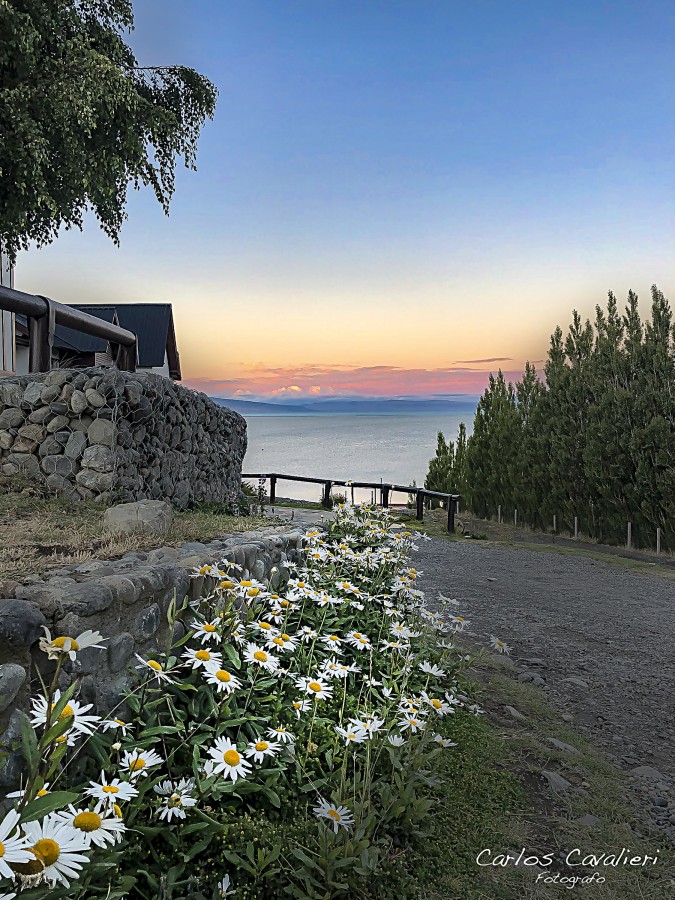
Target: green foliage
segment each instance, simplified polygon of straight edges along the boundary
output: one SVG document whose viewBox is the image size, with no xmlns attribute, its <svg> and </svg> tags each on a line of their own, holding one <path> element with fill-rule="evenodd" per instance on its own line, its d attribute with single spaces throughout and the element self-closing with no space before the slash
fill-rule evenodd
<svg viewBox="0 0 675 900">
<path fill-rule="evenodd" d="M 204 77 L 184 66 L 140 67 L 123 35 L 133 29 L 133 12 L 130 0 L 65 0 L 57 3 L 35 0 L 0 3 L 0 117 L 5 125 L 0 152 L 0 242 L 11 257 L 34 240 L 39 246 L 54 240 L 61 226 L 81 228 L 85 211 L 92 208 L 106 234 L 116 242 L 124 219 L 128 186 L 150 186 L 166 213 L 173 193 L 177 158 L 182 156 L 188 168 L 195 168 L 197 138 L 206 119 L 213 116 L 217 89 Z"/>
<path fill-rule="evenodd" d="M 505 515 L 517 508 L 520 521 L 550 529 L 555 514 L 559 530 L 571 529 L 576 515 L 582 532 L 602 541 L 620 543 L 626 540 L 627 521 L 631 521 L 633 540 L 637 546 L 654 547 L 657 526 L 662 530 L 662 548 L 675 550 L 675 398 L 675 336 L 670 305 L 655 285 L 652 289 L 651 321 L 641 322 L 637 294 L 630 292 L 624 314 L 619 313 L 615 296 L 610 291 L 606 311 L 597 306 L 594 324 L 583 322 L 576 310 L 566 337 L 559 326 L 552 335 L 542 383 L 528 362 L 522 379 L 514 386 L 506 383 L 501 372 L 493 376 L 477 407 L 473 431 L 462 462 L 458 463 L 459 451 L 440 436 L 435 458 L 430 461 L 426 485 L 439 490 L 457 489 L 477 515 L 494 516 L 500 504 Z"/>
</svg>

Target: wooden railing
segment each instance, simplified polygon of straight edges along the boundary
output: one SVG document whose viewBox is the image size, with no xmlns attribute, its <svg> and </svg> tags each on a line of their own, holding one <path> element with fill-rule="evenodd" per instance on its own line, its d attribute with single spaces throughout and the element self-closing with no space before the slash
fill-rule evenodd
<svg viewBox="0 0 675 900">
<path fill-rule="evenodd" d="M 377 482 L 349 481 L 298 476 L 275 473 L 248 473 L 240 476 L 245 479 L 265 480 L 270 482 L 269 497 L 270 504 L 275 504 L 277 482 L 281 480 L 323 485 L 321 502 L 324 507 L 331 508 L 331 491 L 334 486 L 371 489 L 380 492 L 380 505 L 387 509 L 390 505 L 390 498 L 393 492 L 397 492 L 416 495 L 416 518 L 420 521 L 424 520 L 425 498 L 436 499 L 446 503 L 447 511 L 447 525 L 448 531 L 454 533 L 455 527 L 455 519 L 460 495 L 427 490 L 416 486 Z"/>
</svg>

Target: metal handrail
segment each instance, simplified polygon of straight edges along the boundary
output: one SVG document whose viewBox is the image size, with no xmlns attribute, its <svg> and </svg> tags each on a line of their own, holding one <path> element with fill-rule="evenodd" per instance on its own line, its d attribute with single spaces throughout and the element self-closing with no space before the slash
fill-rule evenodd
<svg viewBox="0 0 675 900">
<path fill-rule="evenodd" d="M 29 331 L 29 372 L 48 371 L 51 367 L 51 360 L 55 326 L 58 324 L 89 335 L 107 340 L 111 345 L 114 360 L 119 369 L 135 372 L 137 359 L 137 339 L 134 333 L 119 326 L 43 296 L 30 294 L 6 287 L 0 285 L 0 309 L 27 316 Z"/>
</svg>

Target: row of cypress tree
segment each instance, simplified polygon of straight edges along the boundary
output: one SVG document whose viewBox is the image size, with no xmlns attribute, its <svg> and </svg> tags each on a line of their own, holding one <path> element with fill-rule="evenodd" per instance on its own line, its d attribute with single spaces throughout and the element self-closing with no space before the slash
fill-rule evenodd
<svg viewBox="0 0 675 900">
<path fill-rule="evenodd" d="M 495 516 L 499 505 L 508 516 L 517 508 L 519 520 L 550 531 L 555 514 L 558 530 L 572 530 L 575 515 L 581 532 L 603 542 L 620 543 L 625 541 L 629 521 L 635 546 L 654 547 L 657 527 L 661 529 L 662 548 L 675 551 L 675 332 L 670 304 L 654 285 L 650 320 L 641 321 L 637 295 L 631 291 L 623 314 L 610 291 L 606 310 L 596 306 L 595 322 L 583 322 L 576 310 L 566 336 L 558 326 L 551 337 L 543 381 L 529 362 L 516 386 L 506 382 L 501 371 L 491 377 L 476 411 L 471 437 L 462 424 L 456 441 L 449 441 L 439 432 L 435 458 L 431 459 L 425 485 L 429 489 L 461 493 L 464 507 L 485 518 Z"/>
</svg>

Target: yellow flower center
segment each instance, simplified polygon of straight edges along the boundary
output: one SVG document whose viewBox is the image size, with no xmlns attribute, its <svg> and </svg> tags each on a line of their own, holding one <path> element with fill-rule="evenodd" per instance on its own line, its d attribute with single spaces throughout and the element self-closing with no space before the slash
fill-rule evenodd
<svg viewBox="0 0 675 900">
<path fill-rule="evenodd" d="M 162 667 L 160 663 L 153 659 L 149 659 L 148 661 L 147 659 L 147 665 L 156 671 L 162 671 Z"/>
<path fill-rule="evenodd" d="M 281 607 L 286 608 L 289 606 L 290 606 L 290 602 L 288 600 L 284 599 L 280 601 L 279 604 Z"/>
<path fill-rule="evenodd" d="M 266 741 L 263 740 L 259 741 L 255 744 L 255 749 L 258 751 L 264 751 L 268 749 L 269 745 Z"/>
<path fill-rule="evenodd" d="M 259 627 L 263 630 L 269 630 L 272 628 L 271 627 L 270 623 L 264 622 L 259 622 Z"/>
<path fill-rule="evenodd" d="M 308 683 L 308 687 L 314 692 L 320 692 L 322 689 L 322 685 L 316 681 L 312 681 Z"/>
<path fill-rule="evenodd" d="M 223 589 L 231 589 L 235 587 L 235 585 L 232 581 L 228 580 L 224 580 L 220 583 L 220 587 Z"/>
<path fill-rule="evenodd" d="M 329 809 L 328 814 L 333 820 L 337 822 L 341 821 L 342 816 L 334 809 Z"/>
<path fill-rule="evenodd" d="M 252 587 L 247 590 L 247 594 L 249 597 L 253 597 L 257 596 L 260 592 L 259 588 Z"/>
<path fill-rule="evenodd" d="M 115 794 L 119 793 L 119 787 L 111 785 L 106 785 L 102 787 L 102 792 L 109 794 Z"/>
<path fill-rule="evenodd" d="M 201 575 L 205 575 L 209 572 L 210 568 L 209 566 L 202 566 L 199 571 Z"/>
<path fill-rule="evenodd" d="M 268 657 L 267 653 L 261 650 L 259 650 L 254 652 L 253 656 L 256 661 L 261 662 L 266 662 Z"/>
<path fill-rule="evenodd" d="M 353 636 L 355 638 L 359 641 L 362 637 L 363 636 L 359 633 L 354 633 Z"/>
<path fill-rule="evenodd" d="M 129 766 L 130 771 L 139 771 L 143 769 L 146 765 L 146 761 L 141 758 L 137 758 L 132 761 Z"/>
<path fill-rule="evenodd" d="M 272 642 L 276 645 L 282 647 L 284 646 L 284 640 L 280 637 L 276 637 L 272 639 Z"/>
<path fill-rule="evenodd" d="M 182 806 L 182 799 L 180 795 L 174 794 L 170 799 L 170 803 L 174 806 Z"/>
<path fill-rule="evenodd" d="M 203 629 L 205 632 L 212 633 L 216 631 L 216 626 L 213 625 L 209 623 L 207 623 L 203 625 Z"/>
<path fill-rule="evenodd" d="M 117 818 L 122 819 L 123 817 L 121 808 L 118 804 L 114 804 L 113 809 L 114 813 Z"/>
<path fill-rule="evenodd" d="M 368 642 L 366 638 L 362 637 L 361 637 L 357 640 L 362 644 L 367 644 Z"/>
<path fill-rule="evenodd" d="M 223 754 L 223 758 L 224 762 L 233 767 L 237 766 L 240 762 L 241 758 L 240 754 L 234 749 L 230 749 Z"/>
<path fill-rule="evenodd" d="M 58 718 L 60 721 L 66 718 L 75 716 L 74 709 L 68 704 L 66 704 Z M 52 711 L 54 708 L 56 704 L 52 704 Z"/>
<path fill-rule="evenodd" d="M 301 581 L 302 582 L 298 582 L 297 585 L 300 588 L 304 588 L 306 585 L 306 583 Z"/>
<path fill-rule="evenodd" d="M 31 848 L 37 859 L 43 863 L 45 867 L 51 866 L 59 859 L 60 853 L 60 845 L 55 841 L 48 838 L 41 839 Z"/>
<path fill-rule="evenodd" d="M 73 820 L 73 826 L 82 831 L 88 833 L 100 829 L 102 822 L 101 818 L 96 812 L 86 811 L 78 814 Z"/>
<path fill-rule="evenodd" d="M 290 641 L 290 636 L 287 634 L 282 632 L 281 637 L 284 642 Z"/>
<path fill-rule="evenodd" d="M 223 683 L 228 683 L 231 679 L 230 673 L 224 670 L 218 670 L 215 674 L 216 679 Z"/>
<path fill-rule="evenodd" d="M 195 653 L 195 659 L 202 661 L 207 661 L 211 659 L 211 653 L 206 650 L 200 650 Z"/>
<path fill-rule="evenodd" d="M 347 738 L 351 740 L 355 739 L 356 737 L 357 736 L 353 733 L 348 733 Z"/>
<path fill-rule="evenodd" d="M 253 585 L 252 581 L 248 580 L 244 580 L 240 581 L 240 586 L 245 587 L 252 587 Z"/>
<path fill-rule="evenodd" d="M 438 709 L 442 707 L 442 702 L 437 699 L 432 699 L 431 701 L 431 705 L 436 709 Z"/>
<path fill-rule="evenodd" d="M 66 640 L 70 642 L 69 646 L 69 650 L 73 650 L 76 651 L 80 649 L 77 641 L 71 638 L 64 636 L 59 636 L 52 641 L 52 645 L 59 648 L 64 648 Z"/>
<path fill-rule="evenodd" d="M 114 721 L 120 726 L 125 726 L 126 724 L 124 721 L 118 718 L 115 718 Z"/>
<path fill-rule="evenodd" d="M 5 849 L 4 845 L 0 840 L 0 858 L 2 858 L 5 854 Z"/>
<path fill-rule="evenodd" d="M 334 642 L 339 642 L 340 638 L 338 636 L 334 635 L 330 635 L 328 639 Z"/>
</svg>

